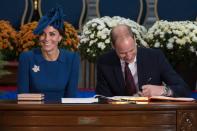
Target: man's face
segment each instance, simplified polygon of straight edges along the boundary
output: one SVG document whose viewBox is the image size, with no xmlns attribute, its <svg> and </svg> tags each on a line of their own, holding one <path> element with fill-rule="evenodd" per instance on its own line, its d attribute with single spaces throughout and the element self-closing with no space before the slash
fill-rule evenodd
<svg viewBox="0 0 197 131">
<path fill-rule="evenodd" d="M 119 38 L 117 39 L 115 44 L 114 47 L 116 52 L 120 59 L 125 61 L 125 62 L 129 63 L 133 62 L 134 59 L 137 53 L 137 49 L 135 40 L 131 37 L 122 37 L 124 38 Z"/>
</svg>

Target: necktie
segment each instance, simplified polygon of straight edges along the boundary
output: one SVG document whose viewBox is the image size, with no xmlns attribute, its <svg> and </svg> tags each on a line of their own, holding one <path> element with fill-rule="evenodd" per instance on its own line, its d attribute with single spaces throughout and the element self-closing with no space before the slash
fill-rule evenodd
<svg viewBox="0 0 197 131">
<path fill-rule="evenodd" d="M 136 93 L 136 87 L 134 81 L 134 79 L 130 70 L 128 66 L 128 64 L 129 63 L 125 62 L 125 87 L 128 93 L 128 95 L 132 96 L 132 95 Z"/>
</svg>

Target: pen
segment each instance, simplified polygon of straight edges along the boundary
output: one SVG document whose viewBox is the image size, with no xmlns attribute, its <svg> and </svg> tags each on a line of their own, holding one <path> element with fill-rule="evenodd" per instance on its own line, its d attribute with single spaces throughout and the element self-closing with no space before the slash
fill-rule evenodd
<svg viewBox="0 0 197 131">
<path fill-rule="evenodd" d="M 143 88 L 141 86 L 141 89 L 135 94 L 132 96 L 139 97 L 143 96 L 142 93 Z M 149 84 L 149 83 L 152 79 L 152 77 L 149 77 L 146 82 L 145 85 L 148 84 Z"/>
<path fill-rule="evenodd" d="M 127 102 L 129 104 L 136 104 L 136 101 L 132 100 L 128 100 L 128 99 L 121 98 L 121 100 L 119 101 L 123 102 Z"/>
<path fill-rule="evenodd" d="M 149 83 L 152 79 L 152 77 L 149 77 L 147 81 L 146 80 L 146 84 L 150 84 Z"/>
</svg>

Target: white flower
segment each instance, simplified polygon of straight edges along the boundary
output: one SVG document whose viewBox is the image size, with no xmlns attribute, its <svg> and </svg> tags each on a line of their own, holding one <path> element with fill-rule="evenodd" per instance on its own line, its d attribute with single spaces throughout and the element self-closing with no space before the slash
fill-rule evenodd
<svg viewBox="0 0 197 131">
<path fill-rule="evenodd" d="M 197 50 L 197 22 L 187 21 L 177 21 L 171 22 L 160 20 L 162 21 L 157 21 L 148 31 L 146 35 L 146 40 L 150 47 L 158 48 L 162 49 L 165 54 L 165 55 L 169 57 L 169 60 L 173 60 L 172 64 L 173 62 L 177 60 L 177 61 L 182 62 L 183 60 L 187 61 L 186 63 L 192 62 L 195 61 L 197 62 L 197 59 L 195 54 Z"/>
<path fill-rule="evenodd" d="M 197 43 L 197 36 L 193 36 L 192 39 L 193 42 Z"/>
<path fill-rule="evenodd" d="M 90 40 L 89 45 L 90 46 L 92 46 L 93 43 L 95 43 L 94 40 Z"/>
<path fill-rule="evenodd" d="M 179 45 L 183 45 L 187 42 L 183 39 L 176 39 L 176 41 L 174 42 L 181 44 Z"/>
<path fill-rule="evenodd" d="M 92 26 L 92 27 L 96 27 L 97 25 L 97 23 L 93 23 Z"/>
<path fill-rule="evenodd" d="M 101 34 L 101 39 L 104 39 L 104 41 L 107 37 L 107 35 L 103 34 L 102 36 Z"/>
<path fill-rule="evenodd" d="M 92 40 L 94 38 L 94 34 L 91 34 L 90 37 Z"/>
<path fill-rule="evenodd" d="M 169 38 L 171 39 L 168 39 L 169 44 L 170 43 L 174 43 L 174 39 L 173 38 Z"/>
<path fill-rule="evenodd" d="M 191 46 L 190 49 L 191 52 L 195 52 L 195 50 L 193 46 Z"/>
<path fill-rule="evenodd" d="M 156 48 L 160 47 L 160 43 L 158 42 L 157 41 L 154 45 L 155 49 Z"/>
<path fill-rule="evenodd" d="M 105 40 L 105 43 L 110 43 L 110 39 L 109 38 Z"/>
<path fill-rule="evenodd" d="M 98 56 L 111 49 L 112 48 L 111 45 L 110 32 L 112 28 L 113 27 L 119 24 L 125 24 L 131 27 L 131 28 L 133 32 L 136 37 L 137 44 L 142 45 L 146 47 L 148 47 L 148 45 L 144 39 L 147 31 L 145 27 L 141 26 L 137 23 L 133 21 L 132 20 L 117 16 L 111 17 L 105 16 L 107 17 L 96 18 L 89 21 L 84 25 L 80 38 L 80 43 L 78 47 L 80 52 L 82 56 L 90 61 L 94 61 L 96 58 Z M 83 52 L 87 52 L 88 53 L 83 53 Z"/>
<path fill-rule="evenodd" d="M 101 29 L 106 28 L 104 26 L 100 25 L 98 26 L 97 27 L 98 30 L 103 30 Z"/>
<path fill-rule="evenodd" d="M 173 49 L 173 44 L 172 43 L 168 43 L 167 46 L 168 49 Z"/>
<path fill-rule="evenodd" d="M 83 33 L 87 35 L 90 34 L 92 33 L 88 30 L 87 30 Z"/>
<path fill-rule="evenodd" d="M 99 42 L 98 45 L 98 46 L 102 51 L 105 47 L 105 44 L 103 42 Z"/>
</svg>

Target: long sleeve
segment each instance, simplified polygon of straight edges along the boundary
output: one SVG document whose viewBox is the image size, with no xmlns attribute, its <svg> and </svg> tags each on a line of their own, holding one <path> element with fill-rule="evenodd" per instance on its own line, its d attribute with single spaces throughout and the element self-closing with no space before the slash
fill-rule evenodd
<svg viewBox="0 0 197 131">
<path fill-rule="evenodd" d="M 25 93 L 29 92 L 29 65 L 28 54 L 26 53 L 22 53 L 19 58 L 18 73 L 17 81 L 18 87 L 18 93 Z"/>
<path fill-rule="evenodd" d="M 109 88 L 109 85 L 108 87 L 106 81 L 103 76 L 103 75 L 102 71 L 103 72 L 101 68 L 101 66 L 98 62 L 97 65 L 97 81 L 96 90 L 96 94 L 107 96 L 113 96 Z"/>
<path fill-rule="evenodd" d="M 172 91 L 173 91 L 173 95 L 176 96 L 189 96 L 190 94 L 190 93 L 189 89 L 187 85 L 182 79 L 173 69 L 165 57 L 163 53 L 159 53 L 157 54 L 161 57 L 159 57 L 159 64 L 161 65 L 159 65 L 161 72 L 161 76 L 163 80 Z"/>
<path fill-rule="evenodd" d="M 66 89 L 64 97 L 75 97 L 77 96 L 78 82 L 79 77 L 79 73 L 80 59 L 78 54 L 76 52 L 73 56 L 73 59 L 71 65 L 70 77 L 69 78 L 67 87 L 64 89 Z"/>
</svg>

